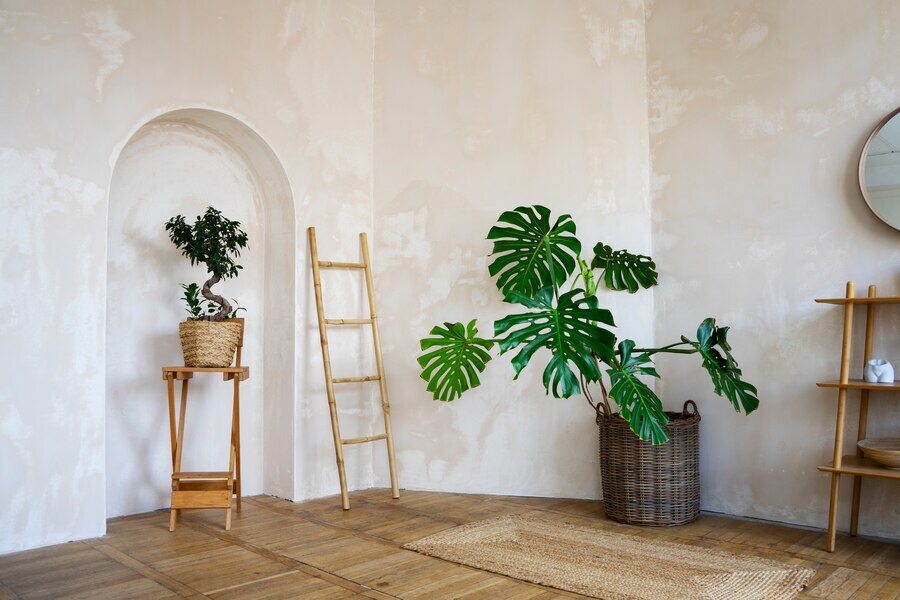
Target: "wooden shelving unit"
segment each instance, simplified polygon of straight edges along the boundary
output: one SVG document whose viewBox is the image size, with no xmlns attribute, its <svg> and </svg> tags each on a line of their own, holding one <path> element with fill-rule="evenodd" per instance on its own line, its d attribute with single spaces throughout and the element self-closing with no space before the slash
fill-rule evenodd
<svg viewBox="0 0 900 600">
<path fill-rule="evenodd" d="M 875 477 L 900 480 L 900 470 L 888 469 L 863 457 L 859 449 L 852 455 L 843 455 L 844 432 L 847 395 L 848 390 L 860 390 L 860 406 L 857 430 L 857 441 L 866 438 L 869 395 L 871 391 L 900 391 L 900 380 L 889 383 L 868 383 L 861 379 L 849 378 L 852 340 L 853 313 L 856 305 L 866 305 L 866 324 L 863 365 L 871 359 L 871 350 L 874 339 L 875 309 L 878 304 L 900 304 L 900 297 L 877 297 L 875 285 L 869 285 L 867 297 L 856 297 L 853 282 L 847 282 L 845 298 L 816 299 L 816 302 L 844 306 L 843 332 L 840 374 L 839 379 L 816 383 L 821 388 L 833 388 L 838 390 L 838 401 L 833 460 L 826 464 L 819 466 L 818 470 L 832 474 L 826 550 L 834 552 L 836 540 L 838 492 L 841 475 L 853 475 L 853 488 L 851 514 L 850 535 L 854 537 L 857 533 L 862 477 Z"/>
</svg>

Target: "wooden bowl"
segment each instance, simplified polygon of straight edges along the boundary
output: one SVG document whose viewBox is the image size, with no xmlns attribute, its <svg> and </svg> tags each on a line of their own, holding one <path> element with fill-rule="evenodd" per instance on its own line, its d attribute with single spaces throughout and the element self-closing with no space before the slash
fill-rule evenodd
<svg viewBox="0 0 900 600">
<path fill-rule="evenodd" d="M 900 469 L 900 437 L 892 437 L 888 438 L 877 438 L 865 439 L 858 442 L 858 446 L 863 452 L 866 457 L 879 463 L 887 468 L 894 469 Z"/>
</svg>

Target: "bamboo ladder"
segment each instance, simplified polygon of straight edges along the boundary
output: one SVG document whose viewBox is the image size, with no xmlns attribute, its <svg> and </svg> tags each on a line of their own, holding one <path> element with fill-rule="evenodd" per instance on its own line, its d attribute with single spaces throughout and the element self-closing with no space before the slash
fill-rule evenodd
<svg viewBox="0 0 900 600">
<path fill-rule="evenodd" d="M 308 235 L 321 347 L 323 359 L 324 375 L 332 428 L 341 493 L 342 506 L 345 511 L 350 509 L 343 453 L 343 446 L 347 445 L 386 440 L 392 493 L 393 498 L 399 498 L 399 492 L 393 443 L 389 401 L 382 358 L 375 305 L 373 280 L 366 233 L 359 234 L 363 263 L 319 261 L 315 227 L 308 227 Z M 341 438 L 333 384 L 371 382 L 378 381 L 385 432 L 381 434 L 352 438 Z M 328 326 L 371 325 L 377 375 L 336 378 L 332 376 L 327 330 Z M 320 273 L 321 268 L 342 269 L 360 269 L 364 271 L 370 318 L 329 319 L 325 318 Z"/>
</svg>

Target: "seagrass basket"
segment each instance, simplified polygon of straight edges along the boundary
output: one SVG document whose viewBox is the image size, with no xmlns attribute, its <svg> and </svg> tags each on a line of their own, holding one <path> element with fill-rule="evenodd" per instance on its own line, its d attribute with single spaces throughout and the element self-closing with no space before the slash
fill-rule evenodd
<svg viewBox="0 0 900 600">
<path fill-rule="evenodd" d="M 189 320 L 179 323 L 179 332 L 183 353 L 185 367 L 227 367 L 231 366 L 235 350 L 241 340 L 243 332 L 243 319 L 229 319 L 217 322 L 200 320 Z"/>
<path fill-rule="evenodd" d="M 598 410 L 597 421 L 599 428 L 599 450 L 605 512 L 609 518 L 626 524 L 657 526 L 676 526 L 694 521 L 700 513 L 699 426 L 701 418 L 694 402 L 688 399 L 681 413 L 666 412 L 670 419 L 668 426 L 670 440 L 664 444 L 655 446 L 638 438 L 630 429 L 628 422 L 616 413 L 608 414 Z"/>
</svg>

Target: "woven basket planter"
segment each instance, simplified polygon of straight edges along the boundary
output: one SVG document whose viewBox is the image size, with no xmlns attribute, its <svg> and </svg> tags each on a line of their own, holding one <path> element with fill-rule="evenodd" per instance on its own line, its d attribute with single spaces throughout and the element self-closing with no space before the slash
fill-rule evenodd
<svg viewBox="0 0 900 600">
<path fill-rule="evenodd" d="M 236 347 L 241 338 L 243 325 L 242 320 L 214 321 L 190 320 L 179 323 L 179 332 L 184 358 L 184 364 L 188 367 L 226 367 L 231 366 Z"/>
<path fill-rule="evenodd" d="M 700 417 L 694 401 L 685 402 L 683 413 L 667 413 L 670 419 L 668 426 L 670 438 L 667 443 L 655 446 L 641 440 L 630 430 L 628 422 L 615 413 L 610 415 L 598 412 L 597 421 L 599 428 L 599 450 L 605 512 L 613 520 L 634 525 L 671 526 L 692 522 L 700 515 L 699 430 Z"/>
</svg>

